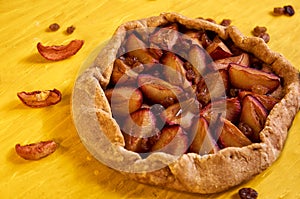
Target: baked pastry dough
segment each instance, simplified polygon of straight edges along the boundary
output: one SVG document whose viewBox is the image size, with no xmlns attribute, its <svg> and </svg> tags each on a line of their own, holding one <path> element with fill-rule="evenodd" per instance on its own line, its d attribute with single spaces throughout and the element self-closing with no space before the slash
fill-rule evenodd
<svg viewBox="0 0 300 199">
<path fill-rule="evenodd" d="M 300 102 L 299 72 L 281 54 L 271 51 L 262 39 L 243 36 L 235 26 L 224 27 L 201 19 L 193 19 L 174 13 L 162 13 L 161 15 L 125 23 L 118 27 L 112 39 L 101 51 L 91 66 L 84 70 L 77 80 L 74 89 L 72 101 L 72 111 L 75 125 L 83 143 L 87 148 L 99 161 L 133 179 L 143 183 L 184 191 L 205 194 L 220 192 L 250 179 L 270 166 L 278 157 L 283 148 L 290 127 L 295 116 L 299 109 Z M 144 158 L 137 153 L 124 149 L 125 141 L 119 126 L 113 117 L 110 105 L 105 95 L 104 91 L 109 84 L 113 68 L 113 64 L 119 49 L 126 36 L 126 31 L 138 28 L 142 30 L 146 28 L 162 26 L 171 23 L 177 23 L 187 28 L 199 30 L 203 29 L 215 32 L 223 41 L 230 38 L 237 47 L 253 55 L 270 66 L 274 73 L 280 77 L 283 83 L 283 97 L 271 110 L 266 120 L 264 128 L 260 133 L 260 142 L 241 147 L 232 147 L 224 148 L 216 153 L 201 156 L 195 153 L 188 153 L 178 156 L 171 155 L 163 152 L 154 152 Z"/>
</svg>

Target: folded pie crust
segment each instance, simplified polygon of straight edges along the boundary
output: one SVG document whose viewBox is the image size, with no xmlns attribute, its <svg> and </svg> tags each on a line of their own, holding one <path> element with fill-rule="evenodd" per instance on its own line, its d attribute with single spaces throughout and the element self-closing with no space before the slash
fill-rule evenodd
<svg viewBox="0 0 300 199">
<path fill-rule="evenodd" d="M 281 54 L 271 51 L 261 38 L 243 36 L 235 26 L 226 27 L 208 22 L 200 19 L 193 19 L 174 13 L 162 13 L 161 15 L 125 23 L 118 27 L 112 39 L 101 51 L 93 63 L 80 75 L 75 84 L 72 101 L 72 111 L 75 125 L 82 142 L 87 148 L 98 160 L 137 181 L 148 184 L 184 191 L 205 194 L 220 192 L 250 179 L 270 166 L 278 157 L 283 148 L 290 127 L 296 114 L 299 110 L 300 102 L 299 72 Z M 241 148 L 235 147 L 229 147 L 221 150 L 215 154 L 201 156 L 194 153 L 188 153 L 177 157 L 160 152 L 154 153 L 144 159 L 138 154 L 124 149 L 124 139 L 119 126 L 112 116 L 110 106 L 105 96 L 104 91 L 110 80 L 114 61 L 119 48 L 124 39 L 127 30 L 161 26 L 172 22 L 176 22 L 189 28 L 210 30 L 215 32 L 223 39 L 231 38 L 234 43 L 243 50 L 251 53 L 264 62 L 270 64 L 275 74 L 281 77 L 283 84 L 284 96 L 281 101 L 274 106 L 268 117 L 264 128 L 260 133 L 261 142 L 252 144 Z"/>
</svg>

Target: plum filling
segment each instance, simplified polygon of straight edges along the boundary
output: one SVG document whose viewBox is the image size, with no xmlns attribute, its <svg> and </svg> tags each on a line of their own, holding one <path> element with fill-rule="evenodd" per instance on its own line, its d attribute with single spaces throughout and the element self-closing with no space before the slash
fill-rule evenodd
<svg viewBox="0 0 300 199">
<path fill-rule="evenodd" d="M 264 127 L 266 119 L 271 109 L 281 98 L 282 94 L 281 79 L 272 71 L 271 67 L 251 54 L 240 49 L 229 39 L 224 41 L 215 33 L 211 31 L 190 29 L 179 24 L 175 23 L 156 28 L 150 33 L 144 34 L 140 31 L 128 31 L 116 58 L 112 72 L 110 82 L 105 90 L 106 96 L 111 106 L 113 116 L 119 124 L 125 139 L 125 149 L 140 153 L 159 151 L 175 155 L 179 155 L 183 153 L 196 153 L 202 155 L 216 153 L 226 147 L 241 147 L 260 142 L 260 132 Z"/>
</svg>

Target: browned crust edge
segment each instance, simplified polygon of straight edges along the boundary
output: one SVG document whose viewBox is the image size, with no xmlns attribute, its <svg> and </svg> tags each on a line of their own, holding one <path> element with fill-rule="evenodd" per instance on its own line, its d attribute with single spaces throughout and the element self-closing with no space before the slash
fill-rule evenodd
<svg viewBox="0 0 300 199">
<path fill-rule="evenodd" d="M 191 153 L 185 154 L 180 157 L 174 162 L 165 168 L 150 172 L 121 172 L 127 176 L 142 183 L 151 184 L 183 191 L 205 194 L 220 192 L 250 179 L 270 166 L 278 157 L 283 147 L 288 134 L 288 130 L 296 114 L 299 110 L 300 102 L 299 72 L 281 54 L 271 51 L 262 39 L 251 37 L 245 37 L 233 26 L 225 27 L 199 19 L 191 19 L 176 13 L 162 13 L 161 15 L 140 20 L 128 22 L 121 25 L 116 31 L 114 35 L 113 41 L 106 46 L 97 57 L 93 65 L 86 70 L 81 76 L 75 86 L 73 97 L 73 108 L 75 125 L 80 125 L 84 129 L 91 129 L 92 133 L 85 131 L 79 129 L 79 134 L 84 143 L 95 157 L 107 163 L 106 160 L 113 161 L 115 165 L 120 164 L 126 160 L 133 165 L 133 171 L 142 162 L 149 164 L 158 161 L 163 161 L 171 158 L 163 154 L 156 154 L 143 160 L 136 154 L 128 151 L 124 149 L 124 140 L 118 126 L 112 117 L 109 105 L 104 95 L 103 90 L 108 84 L 113 65 L 113 61 L 119 47 L 125 35 L 125 31 L 136 28 L 154 27 L 171 22 L 177 22 L 189 27 L 196 29 L 205 29 L 215 31 L 223 39 L 230 37 L 234 43 L 244 50 L 252 53 L 266 63 L 270 64 L 275 73 L 281 77 L 284 82 L 284 89 L 285 95 L 281 101 L 272 109 L 267 119 L 265 127 L 261 132 L 261 143 L 257 143 L 241 148 L 227 148 L 220 151 L 216 154 L 202 156 Z M 86 118 L 80 115 L 82 109 L 77 106 L 94 109 L 95 115 L 90 118 Z M 89 94 L 87 101 L 83 106 L 80 100 L 85 100 L 87 89 Z M 113 149 L 107 151 L 104 147 L 110 145 L 106 142 L 109 141 Z M 120 154 L 114 158 L 117 150 Z M 97 126 L 97 122 L 101 124 Z M 94 133 L 98 134 L 96 137 Z"/>
</svg>

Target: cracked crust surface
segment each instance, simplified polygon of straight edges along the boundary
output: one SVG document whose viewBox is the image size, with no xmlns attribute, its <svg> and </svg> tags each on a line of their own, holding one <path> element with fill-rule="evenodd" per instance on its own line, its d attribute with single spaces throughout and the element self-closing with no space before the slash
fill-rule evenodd
<svg viewBox="0 0 300 199">
<path fill-rule="evenodd" d="M 225 27 L 199 19 L 191 19 L 176 13 L 163 13 L 159 16 L 156 16 L 123 24 L 117 29 L 111 42 L 100 52 L 92 66 L 85 70 L 76 82 L 73 94 L 72 108 L 74 121 L 82 141 L 88 149 L 98 160 L 111 167 L 120 171 L 127 176 L 142 183 L 160 186 L 190 192 L 205 194 L 220 192 L 250 179 L 270 166 L 279 156 L 288 134 L 288 130 L 300 106 L 300 95 L 299 72 L 281 54 L 271 51 L 262 39 L 244 36 L 233 26 Z M 120 129 L 113 117 L 107 100 L 103 91 L 108 84 L 117 52 L 125 36 L 127 30 L 138 28 L 157 27 L 172 22 L 177 22 L 189 28 L 210 30 L 215 32 L 223 39 L 231 38 L 234 43 L 242 49 L 253 54 L 266 63 L 271 65 L 274 72 L 283 79 L 284 96 L 281 101 L 274 106 L 268 117 L 264 128 L 260 133 L 261 142 L 252 144 L 242 148 L 230 147 L 213 154 L 202 156 L 192 153 L 184 154 L 178 157 L 162 153 L 154 153 L 143 159 L 136 153 L 124 150 L 124 139 Z M 145 172 L 149 165 L 160 168 Z"/>
</svg>

